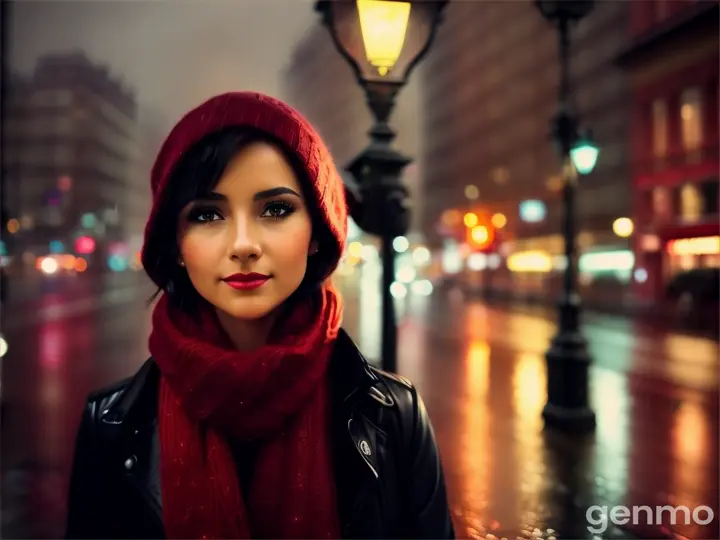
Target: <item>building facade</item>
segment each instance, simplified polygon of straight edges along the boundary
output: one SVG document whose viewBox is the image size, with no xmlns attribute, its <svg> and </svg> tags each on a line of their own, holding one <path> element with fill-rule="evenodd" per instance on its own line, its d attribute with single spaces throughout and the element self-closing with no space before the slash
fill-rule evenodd
<svg viewBox="0 0 720 540">
<path fill-rule="evenodd" d="M 705 267 L 720 267 L 720 248 L 718 208 L 718 130 L 719 14 L 717 1 L 686 1 L 654 0 L 631 3 L 631 23 L 629 44 L 619 57 L 619 64 L 627 70 L 632 82 L 632 133 L 631 142 L 635 257 L 637 266 L 636 292 L 639 299 L 654 304 L 664 298 L 668 282 L 679 272 Z"/>
<path fill-rule="evenodd" d="M 126 219 L 133 211 L 132 204 L 128 204 L 128 183 L 136 125 L 136 105 L 133 91 L 109 73 L 108 67 L 95 65 L 82 53 L 48 55 L 39 59 L 30 77 L 15 76 L 10 87 L 6 129 L 6 192 L 11 214 L 16 218 L 14 235 L 15 244 L 37 255 L 55 251 L 71 252 L 78 238 L 89 235 L 99 247 L 124 240 Z"/>
<path fill-rule="evenodd" d="M 436 246 L 442 245 L 456 228 L 464 225 L 457 217 L 470 210 L 483 215 L 503 214 L 498 219 L 495 265 L 475 264 L 476 268 L 489 272 L 495 268 L 494 286 L 517 290 L 550 291 L 563 265 L 562 216 L 560 160 L 549 135 L 551 119 L 557 108 L 559 69 L 556 29 L 546 22 L 531 2 L 450 2 L 424 67 L 424 165 L 422 187 L 426 203 L 421 225 Z M 597 2 L 593 12 L 571 31 L 571 92 L 583 126 L 590 129 L 601 150 L 596 168 L 589 176 L 579 178 L 577 197 L 578 242 L 582 251 L 627 252 L 630 242 L 613 234 L 612 223 L 630 212 L 630 187 L 627 149 L 629 85 L 624 73 L 613 61 L 627 39 L 628 2 Z M 496 261 L 513 257 L 516 264 L 505 265 Z M 609 257 L 608 271 L 612 273 L 614 256 Z"/>
</svg>

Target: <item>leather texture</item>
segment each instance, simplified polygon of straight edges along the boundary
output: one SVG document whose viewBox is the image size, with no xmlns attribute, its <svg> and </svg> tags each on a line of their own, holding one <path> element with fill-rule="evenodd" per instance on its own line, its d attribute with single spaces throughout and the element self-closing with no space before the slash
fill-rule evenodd
<svg viewBox="0 0 720 540">
<path fill-rule="evenodd" d="M 335 346 L 330 368 L 333 413 L 331 422 L 335 482 L 343 538 L 454 538 L 441 462 L 431 423 L 422 400 L 411 383 L 402 377 L 387 373 L 370 366 L 346 333 L 341 331 Z M 90 395 L 83 413 L 78 432 L 70 488 L 66 538 L 164 538 L 159 470 L 160 452 L 157 425 L 157 397 L 160 372 L 150 358 L 134 376 Z"/>
</svg>

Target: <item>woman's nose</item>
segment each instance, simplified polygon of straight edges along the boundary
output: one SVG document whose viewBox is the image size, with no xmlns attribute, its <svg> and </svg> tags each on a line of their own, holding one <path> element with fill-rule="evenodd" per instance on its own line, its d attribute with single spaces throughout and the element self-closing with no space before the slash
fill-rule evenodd
<svg viewBox="0 0 720 540">
<path fill-rule="evenodd" d="M 261 244 L 259 240 L 259 232 L 254 224 L 252 219 L 237 219 L 232 230 L 232 237 L 230 241 L 230 256 L 241 261 L 259 258 L 262 254 Z"/>
</svg>

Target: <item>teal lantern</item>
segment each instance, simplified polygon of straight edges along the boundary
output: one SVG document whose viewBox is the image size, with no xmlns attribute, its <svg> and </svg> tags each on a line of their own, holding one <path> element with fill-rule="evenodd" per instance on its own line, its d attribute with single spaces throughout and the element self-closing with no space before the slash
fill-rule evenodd
<svg viewBox="0 0 720 540">
<path fill-rule="evenodd" d="M 582 136 L 574 144 L 570 152 L 570 156 L 573 164 L 578 173 L 585 175 L 589 174 L 595 168 L 599 154 L 599 148 L 589 136 Z"/>
</svg>

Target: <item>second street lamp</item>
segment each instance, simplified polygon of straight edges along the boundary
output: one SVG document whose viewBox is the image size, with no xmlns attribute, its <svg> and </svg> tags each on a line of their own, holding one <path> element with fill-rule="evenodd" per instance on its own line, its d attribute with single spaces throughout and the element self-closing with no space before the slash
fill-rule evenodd
<svg viewBox="0 0 720 540">
<path fill-rule="evenodd" d="M 589 407 L 589 372 L 590 356 L 580 326 L 581 303 L 577 288 L 576 251 L 575 196 L 577 173 L 586 174 L 593 169 L 598 156 L 598 148 L 587 138 L 582 138 L 579 133 L 579 121 L 572 109 L 569 71 L 570 51 L 570 26 L 588 15 L 593 7 L 594 0 L 535 0 L 535 4 L 545 18 L 557 26 L 559 40 L 558 47 L 560 66 L 560 77 L 558 109 L 552 121 L 552 131 L 560 153 L 564 177 L 563 196 L 563 231 L 566 261 L 562 292 L 558 305 L 559 318 L 557 331 L 546 354 L 547 370 L 547 402 L 542 412 L 546 426 L 577 432 L 593 431 L 596 423 L 594 411 Z"/>
<path fill-rule="evenodd" d="M 395 255 L 392 240 L 407 233 L 411 215 L 406 204 L 408 193 L 400 178 L 401 172 L 412 160 L 391 147 L 395 134 L 388 122 L 399 91 L 406 83 L 412 70 L 427 52 L 436 32 L 446 0 L 438 1 L 360 0 L 319 0 L 315 7 L 329 31 L 338 50 L 350 65 L 361 87 L 365 90 L 367 102 L 374 118 L 374 124 L 369 133 L 371 143 L 346 166 L 357 184 L 357 192 L 350 192 L 350 210 L 352 218 L 363 231 L 381 237 L 383 266 L 382 279 L 382 368 L 393 373 L 397 368 L 397 329 L 393 299 L 390 290 L 395 278 Z"/>
</svg>

